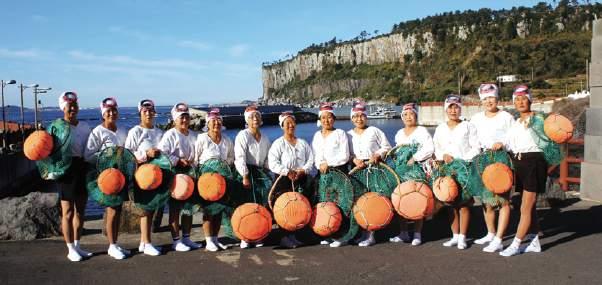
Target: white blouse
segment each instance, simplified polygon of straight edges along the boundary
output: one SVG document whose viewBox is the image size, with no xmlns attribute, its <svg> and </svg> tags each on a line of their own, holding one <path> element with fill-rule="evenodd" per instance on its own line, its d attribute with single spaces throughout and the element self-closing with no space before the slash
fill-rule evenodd
<svg viewBox="0 0 602 285">
<path fill-rule="evenodd" d="M 506 111 L 500 110 L 492 117 L 487 117 L 484 112 L 479 112 L 472 117 L 470 121 L 477 129 L 477 135 L 480 147 L 484 149 L 491 149 L 494 144 L 500 142 L 506 146 L 507 133 L 511 126 L 514 120 L 513 116 Z"/>
<path fill-rule="evenodd" d="M 350 153 L 347 135 L 342 129 L 335 129 L 324 138 L 321 131 L 317 131 L 314 136 L 312 142 L 312 147 L 314 155 L 314 161 L 316 168 L 319 168 L 322 163 L 326 162 L 328 166 L 334 167 L 344 165 L 349 161 Z"/>
<path fill-rule="evenodd" d="M 190 161 L 194 166 L 195 156 L 195 142 L 197 137 L 197 133 L 193 131 L 189 130 L 189 134 L 185 135 L 180 132 L 174 128 L 172 128 L 165 132 L 158 146 L 159 150 L 168 157 L 173 166 L 177 165 L 178 159 L 184 159 Z"/>
<path fill-rule="evenodd" d="M 367 160 L 371 158 L 373 154 L 377 153 L 381 156 L 384 156 L 391 148 L 390 144 L 384 133 L 379 129 L 375 127 L 369 126 L 364 131 L 362 134 L 358 134 L 353 128 L 347 132 L 349 136 L 350 146 L 350 156 L 362 160 Z"/>
<path fill-rule="evenodd" d="M 397 146 L 401 145 L 414 144 L 419 144 L 418 151 L 413 155 L 414 161 L 423 161 L 429 158 L 431 158 L 434 152 L 434 147 L 433 140 L 430 134 L 426 128 L 422 126 L 417 126 L 412 133 L 408 136 L 404 133 L 405 128 L 403 128 L 396 133 L 395 138 L 395 142 Z"/>
<path fill-rule="evenodd" d="M 85 151 L 88 139 L 89 136 L 92 130 L 88 123 L 84 121 L 78 121 L 77 126 L 69 124 L 70 129 L 70 133 L 72 138 L 70 146 L 72 151 L 72 157 L 78 157 L 83 158 L 85 155 Z"/>
<path fill-rule="evenodd" d="M 529 119 L 522 124 L 519 120 L 515 120 L 512 125 L 508 132 L 506 148 L 514 153 L 542 152 L 535 142 L 532 135 L 532 130 L 528 127 Z"/>
<path fill-rule="evenodd" d="M 152 148 L 157 148 L 160 142 L 163 135 L 163 131 L 158 128 L 145 128 L 138 125 L 132 128 L 128 133 L 127 138 L 125 142 L 125 147 L 133 152 L 136 158 L 140 162 L 146 162 L 148 158 L 147 159 L 146 151 Z"/>
<path fill-rule="evenodd" d="M 88 138 L 86 148 L 84 154 L 84 158 L 87 162 L 95 164 L 98 156 L 101 151 L 108 147 L 120 146 L 124 146 L 127 135 L 125 129 L 118 127 L 116 131 L 114 132 L 106 128 L 102 125 L 99 125 L 93 129 Z"/>
<path fill-rule="evenodd" d="M 293 145 L 284 139 L 284 137 L 279 137 L 272 145 L 269 151 L 268 159 L 270 170 L 275 173 L 283 175 L 287 175 L 290 170 L 303 169 L 308 176 L 313 167 L 314 160 L 313 157 L 313 153 L 310 146 L 305 140 L 298 138 L 295 145 Z"/>
<path fill-rule="evenodd" d="M 476 129 L 470 122 L 462 121 L 452 129 L 448 127 L 447 122 L 440 124 L 435 131 L 433 140 L 435 148 L 435 155 L 438 160 L 442 160 L 445 153 L 455 158 L 470 161 L 480 152 Z"/>
<path fill-rule="evenodd" d="M 219 144 L 214 142 L 207 133 L 203 133 L 198 135 L 195 146 L 196 153 L 195 158 L 198 165 L 201 165 L 210 159 L 218 159 L 224 161 L 229 165 L 232 165 L 234 161 L 234 147 L 233 143 L 227 135 L 223 134 L 221 135 L 221 139 Z"/>
<path fill-rule="evenodd" d="M 268 160 L 267 158 L 270 146 L 270 141 L 266 134 L 262 133 L 259 143 L 251 133 L 249 129 L 244 129 L 239 132 L 235 138 L 234 153 L 235 158 L 234 161 L 235 166 L 240 175 L 244 176 L 249 174 L 247 164 L 268 168 Z"/>
</svg>

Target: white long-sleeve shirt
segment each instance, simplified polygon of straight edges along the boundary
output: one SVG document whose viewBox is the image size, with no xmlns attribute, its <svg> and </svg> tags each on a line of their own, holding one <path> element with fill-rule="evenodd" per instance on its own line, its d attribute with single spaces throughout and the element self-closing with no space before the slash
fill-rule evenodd
<svg viewBox="0 0 602 285">
<path fill-rule="evenodd" d="M 335 167 L 346 164 L 350 158 L 350 153 L 347 135 L 342 129 L 335 129 L 324 138 L 321 131 L 317 131 L 314 136 L 312 142 L 312 147 L 314 155 L 314 162 L 317 169 L 319 169 L 322 163 L 326 162 L 328 166 Z"/>
<path fill-rule="evenodd" d="M 434 145 L 433 140 L 430 134 L 426 128 L 422 126 L 417 126 L 411 134 L 406 135 L 404 127 L 396 133 L 395 138 L 395 142 L 397 146 L 401 145 L 414 144 L 419 144 L 418 150 L 416 152 L 413 156 L 414 161 L 421 161 L 425 160 L 429 158 L 433 155 L 434 151 Z"/>
<path fill-rule="evenodd" d="M 506 148 L 514 153 L 540 152 L 543 152 L 537 145 L 533 139 L 530 128 L 527 127 L 528 121 L 523 123 L 518 120 L 515 120 L 508 131 L 507 142 Z"/>
<path fill-rule="evenodd" d="M 494 144 L 499 142 L 505 145 L 507 144 L 507 134 L 514 121 L 514 117 L 504 110 L 499 110 L 494 117 L 487 117 L 484 112 L 479 112 L 472 117 L 470 121 L 477 129 L 477 135 L 480 147 L 484 149 L 491 149 Z"/>
<path fill-rule="evenodd" d="M 172 128 L 165 132 L 158 146 L 159 150 L 168 157 L 171 163 L 175 166 L 180 159 L 184 159 L 190 161 L 194 166 L 195 158 L 195 144 L 198 133 L 189 130 L 188 135 L 183 134 L 174 128 Z"/>
<path fill-rule="evenodd" d="M 457 159 L 469 161 L 480 153 L 476 129 L 470 122 L 462 121 L 452 129 L 448 127 L 447 122 L 441 124 L 436 128 L 433 140 L 435 148 L 435 155 L 438 160 L 442 160 L 445 153 Z"/>
<path fill-rule="evenodd" d="M 221 135 L 221 139 L 219 144 L 214 142 L 207 133 L 203 133 L 198 135 L 195 146 L 196 153 L 195 158 L 198 165 L 201 165 L 210 159 L 217 159 L 225 161 L 228 165 L 232 165 L 234 161 L 234 147 L 233 143 L 227 135 L 223 134 Z"/>
<path fill-rule="evenodd" d="M 148 158 L 147 159 L 146 151 L 152 148 L 157 148 L 160 142 L 163 135 L 163 131 L 158 128 L 145 128 L 138 125 L 132 128 L 128 133 L 127 138 L 125 142 L 125 147 L 133 152 L 136 158 L 140 162 L 146 162 Z"/>
<path fill-rule="evenodd" d="M 118 127 L 116 131 L 114 132 L 106 128 L 102 125 L 99 125 L 93 129 L 88 138 L 84 154 L 84 158 L 87 162 L 95 164 L 98 156 L 101 151 L 108 147 L 119 146 L 123 147 L 127 136 L 126 130 Z"/>
<path fill-rule="evenodd" d="M 293 145 L 284 139 L 284 137 L 280 137 L 273 143 L 269 151 L 268 160 L 269 167 L 272 172 L 282 175 L 287 175 L 290 170 L 303 169 L 307 175 L 309 174 L 313 167 L 314 162 L 312 149 L 305 140 L 298 138 L 295 145 Z"/>
<path fill-rule="evenodd" d="M 266 134 L 261 134 L 261 138 L 258 142 L 248 129 L 244 129 L 239 132 L 235 138 L 234 153 L 235 158 L 234 161 L 235 167 L 241 176 L 248 175 L 249 171 L 248 172 L 247 164 L 268 168 L 268 160 L 267 158 L 270 146 L 270 141 Z"/>
<path fill-rule="evenodd" d="M 376 153 L 383 157 L 391 148 L 391 146 L 383 131 L 373 126 L 368 126 L 362 134 L 357 133 L 353 128 L 346 133 L 349 135 L 350 147 L 350 156 L 362 160 L 368 160 Z"/>
<path fill-rule="evenodd" d="M 87 144 L 88 138 L 92 130 L 88 123 L 84 121 L 78 121 L 77 126 L 69 124 L 71 137 L 72 137 L 70 147 L 72 151 L 72 156 L 77 157 L 84 158 Z"/>
</svg>

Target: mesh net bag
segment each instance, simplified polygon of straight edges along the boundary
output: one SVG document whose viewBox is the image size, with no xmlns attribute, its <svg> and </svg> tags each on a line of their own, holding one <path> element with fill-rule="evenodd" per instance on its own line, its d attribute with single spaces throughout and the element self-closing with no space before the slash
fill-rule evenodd
<svg viewBox="0 0 602 285">
<path fill-rule="evenodd" d="M 359 226 L 355 220 L 352 210 L 353 205 L 356 199 L 360 197 L 366 190 L 357 180 L 351 179 L 344 173 L 338 169 L 331 168 L 325 173 L 320 175 L 316 182 L 317 186 L 316 203 L 323 202 L 334 202 L 339 207 L 344 218 L 339 230 L 335 235 L 340 242 L 346 242 L 353 238 L 359 231 Z"/>
<path fill-rule="evenodd" d="M 136 168 L 136 158 L 131 152 L 123 147 L 107 147 L 99 153 L 95 169 L 90 170 L 87 175 L 87 185 L 86 185 L 89 197 L 101 205 L 107 207 L 116 207 L 121 205 L 128 197 L 128 190 L 133 188 L 134 183 L 134 175 Z M 109 168 L 116 168 L 125 176 L 125 185 L 121 191 L 114 195 L 108 195 L 103 193 L 99 188 L 97 183 L 97 179 L 101 172 Z"/>
<path fill-rule="evenodd" d="M 479 174 L 470 162 L 458 159 L 454 159 L 451 163 L 442 163 L 436 166 L 433 170 L 433 172 L 430 185 L 433 185 L 434 181 L 439 177 L 451 176 L 456 181 L 460 189 L 460 192 L 457 198 L 449 204 L 456 206 L 458 206 L 470 201 L 475 196 L 480 197 L 484 187 Z"/>
<path fill-rule="evenodd" d="M 399 178 L 393 169 L 384 163 L 379 163 L 377 164 L 369 164 L 366 168 L 360 169 L 355 168 L 349 173 L 350 178 L 356 180 L 366 191 L 378 193 L 390 198 L 391 195 L 394 189 L 401 183 Z"/>
<path fill-rule="evenodd" d="M 162 173 L 162 181 L 159 187 L 151 191 L 142 190 L 134 183 L 133 191 L 130 191 L 130 199 L 135 202 L 136 206 L 146 211 L 154 211 L 162 208 L 170 199 L 170 194 L 169 187 L 172 181 L 174 174 L 174 169 L 166 155 L 161 155 L 148 162 L 149 164 L 153 164 L 159 167 Z"/>
<path fill-rule="evenodd" d="M 72 158 L 71 141 L 72 140 L 69 123 L 62 119 L 56 119 L 48 126 L 47 131 L 53 138 L 53 149 L 50 155 L 46 158 L 42 160 L 36 161 L 37 168 L 42 178 L 46 180 L 55 180 L 63 177 L 71 165 Z"/>
<path fill-rule="evenodd" d="M 411 165 L 407 165 L 408 162 L 417 151 L 421 145 L 417 144 L 409 144 L 407 145 L 401 145 L 394 148 L 390 150 L 387 154 L 385 158 L 385 162 L 388 166 L 392 168 L 399 178 L 401 182 L 404 182 L 410 180 L 418 181 L 427 183 L 427 178 L 425 173 L 419 163 L 414 163 Z"/>
<path fill-rule="evenodd" d="M 533 139 L 536 144 L 543 152 L 544 157 L 548 165 L 557 165 L 564 159 L 564 155 L 559 145 L 546 136 L 544 130 L 544 122 L 547 116 L 543 113 L 539 112 L 535 112 L 531 118 L 529 124 L 530 131 Z"/>
<path fill-rule="evenodd" d="M 196 188 L 196 183 L 194 183 L 194 189 L 191 196 L 188 199 L 184 200 L 169 199 L 169 206 L 180 209 L 182 215 L 186 215 L 190 216 L 193 215 L 201 210 L 201 198 Z M 193 167 L 175 167 L 175 174 L 185 174 L 189 176 L 194 180 L 198 179 L 197 168 Z"/>
<path fill-rule="evenodd" d="M 224 177 L 226 181 L 226 191 L 223 197 L 216 201 L 210 202 L 201 198 L 201 206 L 204 214 L 216 217 L 221 217 L 221 222 L 222 228 L 227 236 L 234 237 L 230 218 L 232 215 L 237 205 L 239 205 L 237 201 L 243 201 L 242 192 L 239 188 L 240 184 L 235 180 L 232 168 L 224 161 L 217 159 L 211 159 L 206 161 L 198 167 L 198 171 L 199 176 L 208 173 L 217 173 Z"/>
<path fill-rule="evenodd" d="M 262 167 L 251 165 L 247 165 L 249 172 L 249 176 L 251 184 L 251 189 L 244 189 L 242 186 L 243 177 L 237 172 L 235 172 L 235 179 L 238 183 L 238 193 L 236 193 L 232 199 L 236 206 L 248 202 L 253 202 L 261 205 L 265 207 L 269 207 L 268 198 L 270 190 L 273 182 L 268 170 Z"/>
<path fill-rule="evenodd" d="M 511 159 L 506 151 L 502 150 L 492 151 L 494 150 L 487 150 L 477 155 L 473 160 L 473 165 L 475 173 L 480 177 L 481 177 L 486 167 L 492 164 L 497 162 L 502 163 L 508 166 L 513 170 L 512 162 Z M 509 193 L 500 195 L 494 193 L 485 189 L 484 185 L 481 191 L 481 195 L 479 196 L 482 202 L 490 206 L 494 207 L 498 207 L 507 202 L 509 197 Z"/>
<path fill-rule="evenodd" d="M 268 205 L 270 209 L 273 209 L 273 206 L 278 197 L 284 193 L 292 191 L 302 193 L 306 198 L 311 199 L 313 196 L 313 184 L 312 177 L 308 175 L 303 176 L 303 178 L 296 180 L 298 181 L 293 182 L 285 175 L 279 175 L 275 180 L 270 191 L 268 195 Z"/>
</svg>

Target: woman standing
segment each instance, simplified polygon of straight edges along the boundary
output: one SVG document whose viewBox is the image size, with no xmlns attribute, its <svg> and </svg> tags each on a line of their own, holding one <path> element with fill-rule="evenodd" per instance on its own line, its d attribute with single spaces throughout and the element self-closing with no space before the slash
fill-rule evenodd
<svg viewBox="0 0 602 285">
<path fill-rule="evenodd" d="M 485 111 L 477 113 L 471 118 L 470 122 L 476 127 L 478 140 L 481 149 L 486 152 L 502 150 L 503 151 L 506 144 L 506 135 L 514 120 L 512 116 L 508 112 L 500 110 L 497 105 L 498 101 L 498 87 L 494 84 L 481 84 L 478 91 L 483 106 Z M 502 195 L 495 195 L 495 199 L 488 199 L 485 195 L 493 196 L 494 194 L 483 188 L 481 198 L 483 205 L 483 211 L 488 232 L 487 235 L 479 239 L 475 240 L 475 244 L 489 244 L 482 250 L 486 252 L 495 252 L 503 249 L 502 240 L 509 222 L 510 214 L 509 193 Z M 497 230 L 495 223 L 496 217 L 495 208 L 499 206 L 499 216 Z"/>
<path fill-rule="evenodd" d="M 296 123 L 294 115 L 290 112 L 284 112 L 279 117 L 279 124 L 283 131 L 283 136 L 274 141 L 269 151 L 268 162 L 271 171 L 277 175 L 283 176 L 278 184 L 289 186 L 293 183 L 297 186 L 302 186 L 307 188 L 307 181 L 314 163 L 312 150 L 308 143 L 295 135 Z M 290 233 L 281 239 L 281 247 L 294 248 L 303 244 L 295 238 L 295 233 Z M 311 198 L 306 193 L 302 193 L 308 198 Z M 302 189 L 306 191 L 310 189 Z"/>
<path fill-rule="evenodd" d="M 168 156 L 170 163 L 176 167 L 176 172 L 183 173 L 187 172 L 195 167 L 195 142 L 198 135 L 194 132 L 189 130 L 190 120 L 189 107 L 184 103 L 177 103 L 171 110 L 171 115 L 175 125 L 173 128 L 166 131 L 161 140 L 158 148 L 160 152 Z M 176 251 L 188 251 L 191 249 L 197 249 L 202 246 L 190 240 L 190 234 L 192 226 L 192 215 L 181 215 L 182 236 L 180 239 L 180 223 L 181 205 L 172 200 L 169 212 L 169 221 L 171 233 L 173 241 L 172 248 Z"/>
<path fill-rule="evenodd" d="M 437 160 L 441 160 L 446 164 L 450 164 L 456 160 L 463 164 L 469 165 L 470 161 L 479 153 L 479 149 L 477 137 L 476 128 L 470 123 L 460 119 L 462 106 L 460 97 L 456 95 L 450 95 L 445 99 L 444 108 L 447 115 L 447 122 L 441 124 L 436 128 L 433 140 L 435 148 L 435 155 Z M 459 195 L 459 199 L 451 205 L 451 228 L 453 235 L 452 239 L 442 244 L 447 247 L 455 246 L 459 249 L 464 249 L 467 247 L 466 238 L 470 217 L 469 206 L 473 203 L 473 199 L 467 195 Z M 462 192 L 467 192 L 467 189 L 462 189 Z M 466 188 L 466 185 L 460 187 Z M 466 169 L 470 169 L 467 165 Z"/>
<path fill-rule="evenodd" d="M 507 136 L 508 147 L 512 154 L 512 161 L 515 168 L 515 190 L 521 193 L 520 219 L 515 237 L 510 246 L 500 252 L 500 255 L 508 257 L 524 252 L 542 252 L 538 236 L 539 225 L 535 206 L 538 194 L 546 192 L 546 185 L 548 164 L 548 160 L 545 156 L 545 151 L 537 142 L 546 138 L 541 129 L 532 128 L 538 119 L 543 122 L 543 118 L 537 118 L 542 114 L 537 114 L 531 110 L 531 95 L 529 89 L 525 84 L 515 87 L 513 94 L 513 101 L 515 108 L 519 113 L 517 120 L 512 125 Z M 524 239 L 531 240 L 528 246 L 522 249 L 519 247 Z M 550 146 L 557 147 L 554 143 Z"/>
<path fill-rule="evenodd" d="M 268 190 L 270 189 L 256 189 L 252 182 L 256 177 L 253 178 L 248 166 L 268 168 L 268 160 L 267 158 L 270 146 L 269 138 L 261 133 L 260 128 L 262 124 L 261 114 L 256 106 L 250 106 L 245 109 L 244 116 L 247 125 L 246 129 L 240 131 L 235 138 L 234 153 L 235 158 L 234 163 L 237 171 L 242 177 L 242 187 L 255 192 Z M 250 244 L 245 241 L 241 241 L 240 248 L 248 248 Z M 257 196 L 264 197 L 266 193 L 251 193 L 251 196 Z M 256 247 L 262 247 L 264 242 L 260 241 L 255 244 Z M 267 203 L 267 201 L 255 201 L 256 203 L 263 204 Z"/>
<path fill-rule="evenodd" d="M 222 124 L 223 120 L 218 109 L 214 108 L 207 115 L 206 123 L 207 133 L 199 134 L 196 142 L 195 149 L 196 153 L 195 158 L 198 165 L 202 165 L 210 159 L 216 159 L 225 162 L 228 166 L 232 166 L 234 161 L 234 151 L 233 144 L 229 137 L 222 133 Z M 218 239 L 218 235 L 221 224 L 221 215 L 211 216 L 207 212 L 203 212 L 203 227 L 206 243 L 206 250 L 215 252 L 220 249 L 226 249 L 226 246 L 220 243 Z"/>
<path fill-rule="evenodd" d="M 75 262 L 80 261 L 85 257 L 89 257 L 93 254 L 80 248 L 80 239 L 83 226 L 85 209 L 88 196 L 85 185 L 86 165 L 83 158 L 87 140 L 92 128 L 84 121 L 79 121 L 77 117 L 79 110 L 76 92 L 63 92 L 59 97 L 59 106 L 63 113 L 63 118 L 56 119 L 63 121 L 56 123 L 68 124 L 71 139 L 69 148 L 71 160 L 70 166 L 61 177 L 53 177 L 59 193 L 62 213 L 61 225 L 62 233 L 68 249 L 67 259 Z"/>
<path fill-rule="evenodd" d="M 352 109 L 350 115 L 352 121 L 355 127 L 347 132 L 351 141 L 350 156 L 356 169 L 364 169 L 370 164 L 376 164 L 380 162 L 382 158 L 391 148 L 390 144 L 385 135 L 380 129 L 372 126 L 368 126 L 367 121 L 367 115 L 365 105 L 358 103 Z M 375 244 L 374 231 L 363 231 L 357 241 L 358 245 L 363 247 Z M 370 185 L 363 185 L 369 189 Z"/>
<path fill-rule="evenodd" d="M 321 174 L 325 174 L 331 168 L 338 169 L 347 174 L 347 169 L 346 165 L 349 161 L 350 157 L 349 145 L 347 135 L 343 130 L 334 128 L 334 124 L 335 118 L 333 106 L 329 103 L 322 103 L 318 115 L 319 117 L 318 126 L 322 128 L 314 134 L 312 142 L 312 147 L 314 155 L 314 164 Z M 339 240 L 332 240 L 328 239 L 321 242 L 321 244 L 330 244 L 330 247 L 339 247 L 345 245 L 347 241 Z"/>
<path fill-rule="evenodd" d="M 425 169 L 432 159 L 434 148 L 432 137 L 425 127 L 417 125 L 417 117 L 418 113 L 415 103 L 408 103 L 403 106 L 402 111 L 401 118 L 404 124 L 404 128 L 400 129 L 395 136 L 395 140 L 396 146 L 413 145 L 418 145 L 417 150 L 407 162 L 407 166 L 412 166 L 417 163 L 421 165 L 420 169 Z M 421 233 L 424 219 L 414 221 L 414 233 L 411 240 L 408 231 L 408 221 L 401 217 L 400 224 L 401 233 L 390 239 L 390 242 L 410 242 L 414 246 L 422 244 Z"/>
<path fill-rule="evenodd" d="M 133 152 L 139 165 L 145 163 L 159 156 L 161 151 L 157 148 L 163 134 L 162 130 L 154 127 L 154 117 L 156 113 L 153 101 L 148 99 L 144 99 L 138 103 L 138 110 L 140 118 L 140 124 L 131 128 L 125 142 L 125 147 Z M 153 212 L 149 211 L 144 211 L 144 215 L 140 217 L 141 239 L 140 238 L 139 252 L 143 252 L 145 255 L 156 256 L 161 254 L 160 249 L 153 246 L 151 242 L 151 230 L 152 216 Z M 139 189 L 134 189 L 134 191 L 142 191 Z"/>
<path fill-rule="evenodd" d="M 93 129 L 88 139 L 85 154 L 86 161 L 95 165 L 101 151 L 108 147 L 123 147 L 127 136 L 126 130 L 117 127 L 118 113 L 118 109 L 117 101 L 113 98 L 108 97 L 101 102 L 100 107 L 102 118 L 102 123 Z M 121 205 L 118 206 L 105 208 L 106 223 L 105 225 L 107 238 L 109 242 L 108 254 L 112 257 L 119 260 L 124 258 L 130 254 L 129 250 L 124 249 L 117 244 L 119 225 L 121 210 Z"/>
</svg>

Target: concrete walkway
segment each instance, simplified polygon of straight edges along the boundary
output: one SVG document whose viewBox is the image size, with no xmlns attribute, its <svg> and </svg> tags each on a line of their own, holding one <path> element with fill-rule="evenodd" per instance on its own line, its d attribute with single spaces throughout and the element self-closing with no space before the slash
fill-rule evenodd
<svg viewBox="0 0 602 285">
<path fill-rule="evenodd" d="M 0 242 L 0 284 L 68 283 L 72 284 L 91 283 L 114 284 L 135 283 L 156 284 L 160 283 L 225 284 L 235 283 L 244 284 L 262 283 L 339 284 L 361 283 L 456 284 L 584 284 L 599 283 L 602 278 L 602 205 L 573 199 L 564 202 L 560 209 L 541 211 L 541 223 L 544 235 L 541 239 L 544 251 L 539 254 L 531 253 L 509 258 L 482 252 L 482 246 L 474 245 L 463 251 L 453 248 L 444 248 L 441 244 L 449 235 L 446 212 L 441 212 L 425 225 L 424 235 L 425 243 L 420 247 L 384 242 L 391 232 L 380 232 L 377 236 L 379 243 L 369 248 L 350 246 L 335 249 L 318 245 L 311 245 L 292 250 L 279 249 L 276 245 L 280 233 L 274 232 L 265 247 L 241 250 L 237 247 L 215 253 L 198 250 L 184 253 L 169 251 L 170 240 L 168 232 L 153 234 L 154 242 L 164 246 L 164 256 L 152 257 L 137 253 L 138 235 L 120 235 L 121 243 L 133 250 L 133 257 L 118 262 L 106 255 L 106 243 L 100 232 L 101 221 L 86 222 L 87 231 L 83 239 L 83 247 L 96 253 L 91 259 L 76 264 L 66 260 L 66 249 L 64 243 L 58 238 L 28 242 Z M 480 237 L 485 231 L 479 207 L 474 207 L 469 238 Z M 193 239 L 201 241 L 200 228 L 195 223 Z M 514 217 L 509 231 L 515 232 L 517 222 Z M 507 236 L 504 243 L 508 245 L 511 241 L 512 236 Z M 310 243 L 318 240 L 306 238 Z M 518 216 L 514 210 L 513 217 Z"/>
</svg>

